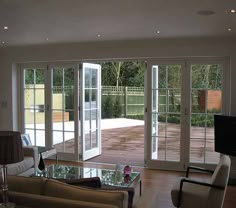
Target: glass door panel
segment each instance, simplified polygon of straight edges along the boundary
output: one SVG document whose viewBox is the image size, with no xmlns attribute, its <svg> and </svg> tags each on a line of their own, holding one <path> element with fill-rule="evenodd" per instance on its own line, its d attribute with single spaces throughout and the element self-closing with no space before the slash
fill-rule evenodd
<svg viewBox="0 0 236 208">
<path fill-rule="evenodd" d="M 222 91 L 223 69 L 223 64 L 192 64 L 191 67 L 191 122 L 190 145 L 190 163 L 200 163 L 205 164 L 214 163 L 218 163 L 219 159 L 219 154 L 214 151 L 214 114 L 222 114 Z"/>
<path fill-rule="evenodd" d="M 181 123 L 181 99 L 182 77 L 182 65 L 174 64 L 161 64 L 159 65 L 152 65 L 152 150 L 151 159 L 154 160 L 163 161 L 180 162 L 180 155 Z"/>
<path fill-rule="evenodd" d="M 33 68 L 24 68 L 23 72 L 24 76 L 24 86 L 23 90 L 24 98 L 24 132 L 30 136 L 31 141 L 33 145 L 41 146 L 45 146 L 45 74 L 44 76 L 45 69 L 43 68 L 35 68 L 31 67 Z"/>
<path fill-rule="evenodd" d="M 72 153 L 73 155 L 75 152 L 75 121 L 74 117 L 75 113 L 74 104 L 74 97 L 75 67 L 66 67 L 60 66 L 58 67 L 51 67 L 52 78 L 51 89 L 51 96 L 52 104 L 51 102 L 52 125 L 52 145 L 56 148 L 58 152 Z"/>
<path fill-rule="evenodd" d="M 95 64 L 83 63 L 82 70 L 81 82 L 82 84 L 81 93 L 83 96 L 81 106 L 82 106 L 81 117 L 81 121 L 82 143 L 82 154 L 83 160 L 86 160 L 97 155 L 101 154 L 101 139 L 100 124 L 101 106 L 100 97 L 101 90 L 100 77 L 101 65 Z"/>
</svg>

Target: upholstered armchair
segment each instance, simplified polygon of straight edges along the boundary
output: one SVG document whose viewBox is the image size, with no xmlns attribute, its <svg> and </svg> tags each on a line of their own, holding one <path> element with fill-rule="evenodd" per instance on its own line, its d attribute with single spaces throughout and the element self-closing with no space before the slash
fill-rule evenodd
<svg viewBox="0 0 236 208">
<path fill-rule="evenodd" d="M 211 207 L 218 208 L 222 208 L 223 206 L 224 198 L 229 176 L 231 161 L 229 157 L 225 155 L 220 158 L 219 163 L 214 171 L 201 168 L 197 167 L 193 167 L 191 166 L 187 168 L 186 176 L 179 179 L 172 189 L 171 194 L 172 201 L 175 207 L 187 208 L 191 207 L 192 208 L 207 208 Z M 195 180 L 189 177 L 190 170 L 194 170 L 206 172 L 212 174 L 211 179 L 207 182 L 203 180 Z"/>
</svg>

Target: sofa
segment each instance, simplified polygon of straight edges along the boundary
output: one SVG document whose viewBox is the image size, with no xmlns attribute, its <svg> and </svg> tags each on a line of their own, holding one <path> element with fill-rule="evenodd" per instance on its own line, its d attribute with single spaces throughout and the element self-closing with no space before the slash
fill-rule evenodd
<svg viewBox="0 0 236 208">
<path fill-rule="evenodd" d="M 23 147 L 24 155 L 24 160 L 20 162 L 7 165 L 7 174 L 10 175 L 29 176 L 33 174 L 34 174 L 37 169 L 39 158 L 38 152 L 38 148 L 33 146 L 29 147 Z M 1 169 L 0 171 L 1 173 Z"/>
<path fill-rule="evenodd" d="M 97 189 L 71 185 L 57 180 L 40 177 L 8 176 L 9 201 L 25 207 L 30 207 L 37 208 L 41 207 L 48 208 L 54 207 L 59 208 L 123 208 L 128 208 L 128 191 L 112 190 L 107 190 Z M 148 190 L 144 190 L 142 195 L 139 199 L 133 206 L 133 208 L 157 208 L 157 197 L 158 195 L 156 190 L 146 189 Z"/>
</svg>

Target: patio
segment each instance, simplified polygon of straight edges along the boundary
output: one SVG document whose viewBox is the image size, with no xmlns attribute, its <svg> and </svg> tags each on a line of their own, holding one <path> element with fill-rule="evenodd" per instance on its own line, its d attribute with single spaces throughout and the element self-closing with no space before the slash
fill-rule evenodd
<svg viewBox="0 0 236 208">
<path fill-rule="evenodd" d="M 101 132 L 102 140 L 102 154 L 91 159 L 86 161 L 99 163 L 120 164 L 124 165 L 128 164 L 134 166 L 144 166 L 144 122 L 139 120 L 125 119 L 122 118 L 118 119 L 108 119 L 102 120 L 101 126 L 102 128 Z M 207 140 L 205 141 L 202 139 L 204 135 L 204 128 L 198 127 L 192 127 L 192 137 L 196 139 L 191 139 L 190 157 L 191 161 L 202 163 L 217 163 L 219 154 L 214 151 L 213 129 L 208 127 L 207 132 Z M 178 125 L 169 123 L 165 126 L 160 124 L 159 127 L 159 135 L 164 137 L 160 137 L 158 143 L 158 158 L 161 160 L 179 161 L 180 144 L 179 137 L 180 131 Z M 66 141 L 66 146 L 67 152 L 73 151 L 74 141 L 73 139 Z M 167 127 L 169 136 L 165 141 L 164 133 Z M 57 144 L 56 147 L 58 149 L 62 148 L 61 144 Z M 203 149 L 206 148 L 206 151 Z"/>
</svg>

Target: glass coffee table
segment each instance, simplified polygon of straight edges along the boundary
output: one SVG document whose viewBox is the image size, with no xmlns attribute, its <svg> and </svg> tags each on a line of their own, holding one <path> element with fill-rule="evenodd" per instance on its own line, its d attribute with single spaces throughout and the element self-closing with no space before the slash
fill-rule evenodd
<svg viewBox="0 0 236 208">
<path fill-rule="evenodd" d="M 141 173 L 139 172 L 132 172 L 129 176 L 129 177 L 123 175 L 123 173 L 117 170 L 106 169 L 92 168 L 82 167 L 54 164 L 47 167 L 46 167 L 44 171 L 40 171 L 38 170 L 35 174 L 35 176 L 39 176 L 44 177 L 55 179 L 77 179 L 82 178 L 99 177 L 101 181 L 102 185 L 102 187 L 114 189 L 124 188 L 135 188 L 138 184 L 140 187 L 140 197 L 142 192 L 142 188 Z"/>
</svg>

